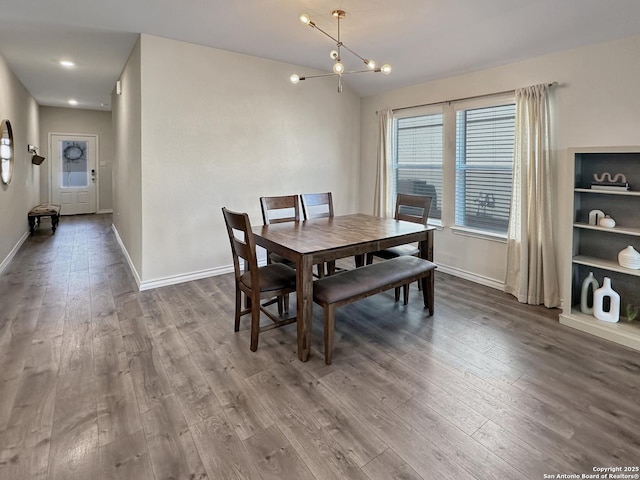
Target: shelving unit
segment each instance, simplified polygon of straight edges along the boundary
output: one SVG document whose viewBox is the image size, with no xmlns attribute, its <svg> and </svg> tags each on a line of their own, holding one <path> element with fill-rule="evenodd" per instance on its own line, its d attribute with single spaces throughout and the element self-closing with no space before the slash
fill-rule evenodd
<svg viewBox="0 0 640 480">
<path fill-rule="evenodd" d="M 617 259 L 618 252 L 630 244 L 640 252 L 640 147 L 603 147 L 599 148 L 574 148 L 568 150 L 568 161 L 574 168 L 573 202 L 569 206 L 573 220 L 571 232 L 570 254 L 571 262 L 564 279 L 564 290 L 570 298 L 560 317 L 560 323 L 635 349 L 640 351 L 640 322 L 628 323 L 624 317 L 625 306 L 629 303 L 640 307 L 640 271 L 619 266 Z M 579 308 L 581 285 L 589 272 L 593 272 L 601 286 L 605 277 L 610 277 L 614 288 L 621 296 L 621 321 L 613 324 L 601 321 L 592 316 L 581 313 Z M 608 172 L 612 174 L 624 173 L 630 186 L 630 191 L 591 190 L 590 186 L 594 173 Z M 601 210 L 618 222 L 613 229 L 588 224 L 588 213 L 595 208 Z"/>
</svg>

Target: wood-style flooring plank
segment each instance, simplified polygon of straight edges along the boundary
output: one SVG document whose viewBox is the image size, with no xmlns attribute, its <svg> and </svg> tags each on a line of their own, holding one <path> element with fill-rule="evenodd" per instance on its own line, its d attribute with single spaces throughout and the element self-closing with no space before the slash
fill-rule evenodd
<svg viewBox="0 0 640 480">
<path fill-rule="evenodd" d="M 97 468 L 97 477 L 101 480 L 122 480 L 126 479 L 137 480 L 153 480 L 156 478 L 152 468 L 149 456 L 148 447 L 143 432 L 139 432 L 131 435 L 120 436 L 109 444 L 100 447 L 100 462 Z"/>
<path fill-rule="evenodd" d="M 263 480 L 316 480 L 313 475 L 284 436 L 277 426 L 273 425 L 265 429 L 257 432 L 245 441 L 248 451 L 252 457 L 257 459 L 257 465 L 260 475 Z"/>
<path fill-rule="evenodd" d="M 208 478 L 192 437 L 191 432 L 185 420 L 175 395 L 168 395 L 161 398 L 152 406 L 141 415 L 143 422 L 152 465 L 158 480 L 175 480 L 179 479 L 192 480 L 204 480 Z"/>
<path fill-rule="evenodd" d="M 362 468 L 369 480 L 425 480 L 395 453 L 392 449 L 387 449 Z"/>
<path fill-rule="evenodd" d="M 242 480 L 257 480 L 261 479 L 256 458 L 252 457 L 243 443 L 237 436 L 223 414 L 219 414 L 211 417 L 195 425 L 191 429 L 195 443 L 209 479 Z"/>
</svg>

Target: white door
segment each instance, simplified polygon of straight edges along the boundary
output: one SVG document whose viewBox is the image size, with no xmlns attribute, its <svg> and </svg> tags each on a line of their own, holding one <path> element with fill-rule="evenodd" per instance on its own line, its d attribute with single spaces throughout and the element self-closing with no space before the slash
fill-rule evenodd
<svg viewBox="0 0 640 480">
<path fill-rule="evenodd" d="M 52 203 L 62 205 L 61 215 L 96 213 L 96 136 L 65 135 L 51 134 L 51 193 Z"/>
</svg>

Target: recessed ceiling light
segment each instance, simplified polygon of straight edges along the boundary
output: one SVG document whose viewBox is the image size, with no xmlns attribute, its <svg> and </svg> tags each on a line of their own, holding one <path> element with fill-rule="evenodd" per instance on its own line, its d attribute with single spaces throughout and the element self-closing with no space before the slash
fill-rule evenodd
<svg viewBox="0 0 640 480">
<path fill-rule="evenodd" d="M 60 65 L 64 67 L 69 68 L 75 67 L 75 63 L 71 61 L 67 60 L 61 60 L 59 63 Z"/>
<path fill-rule="evenodd" d="M 78 101 L 74 99 L 70 99 L 69 101 L 68 99 L 68 103 L 73 106 L 78 105 Z"/>
</svg>

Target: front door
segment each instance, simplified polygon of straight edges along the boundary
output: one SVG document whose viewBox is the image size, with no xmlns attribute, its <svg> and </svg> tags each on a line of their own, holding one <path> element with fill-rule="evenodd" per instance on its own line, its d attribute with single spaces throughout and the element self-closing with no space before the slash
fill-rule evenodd
<svg viewBox="0 0 640 480">
<path fill-rule="evenodd" d="M 65 135 L 51 134 L 51 141 L 50 146 L 52 171 L 51 180 L 51 193 L 52 203 L 62 205 L 61 214 L 66 215 L 96 213 L 96 136 Z"/>
</svg>

